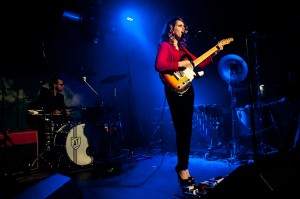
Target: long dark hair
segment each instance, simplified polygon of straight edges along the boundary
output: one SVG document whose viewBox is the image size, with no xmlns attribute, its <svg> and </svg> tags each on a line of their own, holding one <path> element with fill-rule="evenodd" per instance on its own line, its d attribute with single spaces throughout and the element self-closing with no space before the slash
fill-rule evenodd
<svg viewBox="0 0 300 199">
<path fill-rule="evenodd" d="M 172 33 L 172 31 L 174 27 L 177 20 L 182 21 L 184 24 L 186 29 L 188 29 L 187 24 L 186 26 L 185 22 L 182 17 L 178 16 L 176 16 L 167 20 L 164 27 L 161 35 L 160 42 L 168 42 L 172 44 L 173 44 L 174 39 L 175 39 Z M 184 36 L 179 42 L 180 42 L 179 45 L 185 45 L 187 40 Z"/>
</svg>

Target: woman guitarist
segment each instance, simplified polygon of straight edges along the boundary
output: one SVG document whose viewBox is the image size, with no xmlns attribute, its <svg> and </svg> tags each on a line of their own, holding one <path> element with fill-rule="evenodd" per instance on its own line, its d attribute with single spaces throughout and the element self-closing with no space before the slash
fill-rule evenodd
<svg viewBox="0 0 300 199">
<path fill-rule="evenodd" d="M 186 186 L 195 184 L 195 180 L 190 174 L 188 169 L 189 161 L 191 136 L 192 132 L 192 121 L 194 106 L 194 90 L 191 81 L 196 75 L 193 71 L 194 66 L 204 67 L 212 62 L 212 58 L 218 51 L 223 49 L 222 45 L 216 45 L 216 49 L 213 53 L 200 63 L 194 62 L 196 58 L 192 53 L 188 51 L 185 44 L 187 37 L 184 36 L 187 29 L 184 20 L 180 17 L 175 17 L 168 20 L 167 21 L 164 27 L 158 47 L 155 63 L 155 69 L 159 74 L 164 84 L 164 90 L 168 103 L 172 120 L 176 133 L 177 162 L 175 169 L 181 186 Z M 178 83 L 171 82 L 174 81 L 178 81 Z"/>
</svg>

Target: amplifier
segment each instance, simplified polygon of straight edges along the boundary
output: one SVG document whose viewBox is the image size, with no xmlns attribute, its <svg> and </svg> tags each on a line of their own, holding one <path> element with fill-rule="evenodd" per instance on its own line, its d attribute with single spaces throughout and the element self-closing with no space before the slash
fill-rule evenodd
<svg viewBox="0 0 300 199">
<path fill-rule="evenodd" d="M 13 132 L 0 132 L 0 174 L 12 174 L 22 172 L 24 172 L 29 169 L 34 169 L 38 168 L 38 164 L 32 165 L 38 157 L 38 134 L 37 130 L 25 130 L 27 131 Z"/>
</svg>

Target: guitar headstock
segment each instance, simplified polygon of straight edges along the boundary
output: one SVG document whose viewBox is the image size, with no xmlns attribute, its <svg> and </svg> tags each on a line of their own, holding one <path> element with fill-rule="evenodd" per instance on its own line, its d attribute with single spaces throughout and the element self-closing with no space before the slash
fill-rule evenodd
<svg viewBox="0 0 300 199">
<path fill-rule="evenodd" d="M 228 44 L 234 40 L 233 38 L 226 38 L 228 39 L 224 39 L 218 42 L 218 46 L 221 45 L 223 46 Z"/>
</svg>

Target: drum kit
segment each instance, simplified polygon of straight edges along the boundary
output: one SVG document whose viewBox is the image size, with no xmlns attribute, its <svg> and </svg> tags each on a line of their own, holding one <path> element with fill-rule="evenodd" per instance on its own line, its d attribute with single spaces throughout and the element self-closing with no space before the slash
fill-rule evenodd
<svg viewBox="0 0 300 199">
<path fill-rule="evenodd" d="M 65 108 L 69 111 L 80 111 L 81 118 L 74 121 L 70 117 L 62 115 L 57 115 L 46 113 L 41 109 L 28 109 L 26 113 L 38 123 L 39 145 L 39 155 L 32 165 L 40 163 L 43 160 L 44 165 L 48 167 L 60 168 L 71 167 L 78 167 L 92 166 L 99 161 L 109 161 L 113 158 L 115 151 L 120 150 L 121 135 L 122 129 L 121 119 L 119 117 L 112 119 L 106 113 L 112 109 L 101 106 L 105 103 L 97 103 L 97 105 L 92 107 L 75 106 Z M 115 82 L 126 77 L 123 75 L 121 76 L 114 76 L 104 79 L 101 83 Z"/>
<path fill-rule="evenodd" d="M 122 126 L 120 122 L 112 122 L 104 121 L 103 118 L 95 117 L 99 121 L 87 119 L 94 116 L 91 115 L 86 119 L 86 108 L 82 108 L 81 112 L 83 116 L 82 121 L 73 121 L 68 117 L 60 115 L 54 115 L 41 113 L 39 110 L 28 110 L 29 114 L 34 117 L 39 117 L 41 126 L 38 128 L 39 140 L 39 151 L 42 151 L 37 158 L 32 164 L 33 165 L 43 160 L 44 165 L 51 167 L 61 168 L 73 166 L 92 166 L 97 160 L 97 158 L 102 158 L 101 161 L 106 160 L 108 161 L 112 154 L 111 151 L 117 149 L 120 139 L 115 139 L 116 136 L 120 136 Z M 96 106 L 92 109 L 99 110 Z"/>
</svg>

